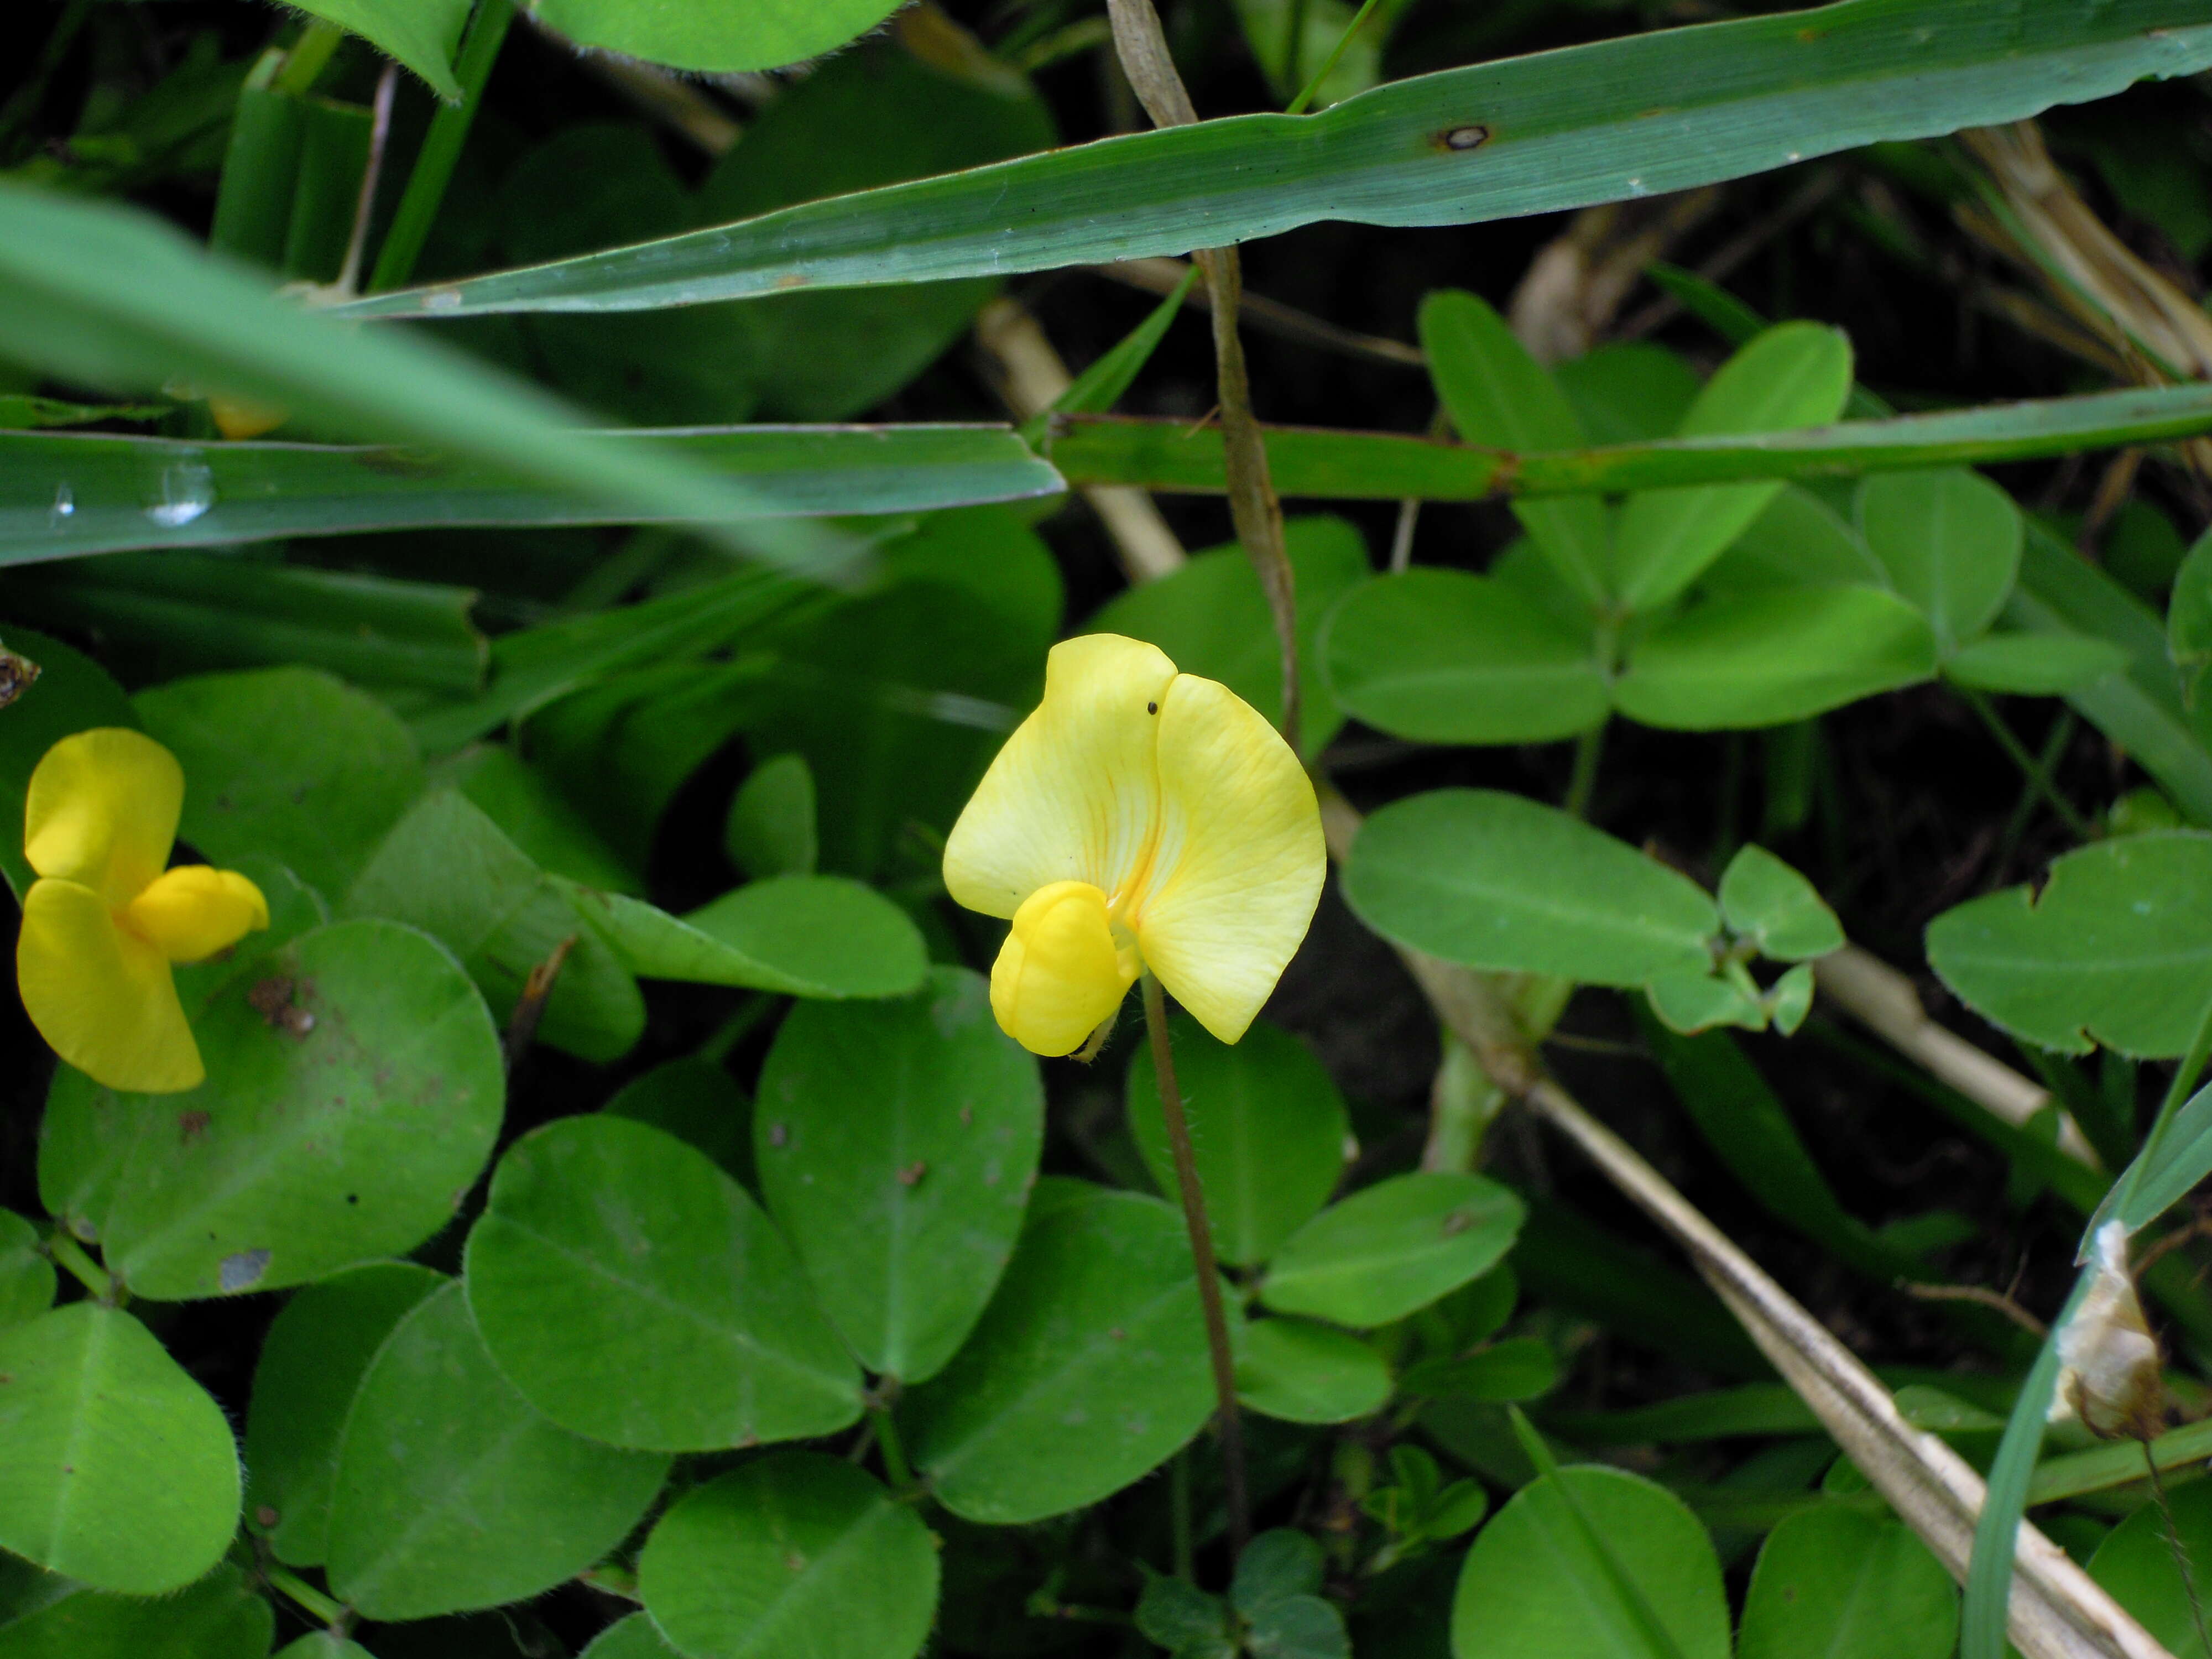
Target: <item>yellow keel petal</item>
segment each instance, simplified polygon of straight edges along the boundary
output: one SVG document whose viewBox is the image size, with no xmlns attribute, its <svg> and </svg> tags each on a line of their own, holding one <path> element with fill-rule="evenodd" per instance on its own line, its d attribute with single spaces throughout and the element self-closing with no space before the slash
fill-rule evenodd
<svg viewBox="0 0 2212 1659">
<path fill-rule="evenodd" d="M 1108 918 L 1105 895 L 1086 882 L 1060 881 L 1042 887 L 1020 907 L 992 971 L 990 993 L 994 1012 L 1002 1029 L 1034 1054 L 1055 1057 L 1073 1053 L 1116 1008 L 1138 973 L 1133 951 L 1117 948 Z"/>
<path fill-rule="evenodd" d="M 1049 653 L 1043 700 L 1003 746 L 949 836 L 943 866 L 946 886 L 957 903 L 984 914 L 1011 918 L 1031 895 L 1051 882 L 1080 880 L 1116 900 L 1140 872 L 1156 818 L 1158 789 L 1154 753 L 1158 711 L 1176 674 L 1173 663 L 1155 647 L 1117 635 L 1098 634 L 1061 642 Z"/>
<path fill-rule="evenodd" d="M 234 944 L 248 932 L 266 928 L 270 923 L 266 901 L 258 886 L 240 873 L 202 866 L 186 866 L 167 871 L 132 899 L 126 909 L 132 926 L 173 963 L 199 962 Z"/>
<path fill-rule="evenodd" d="M 1131 911 L 1145 961 L 1170 993 L 1217 1039 L 1234 1043 L 1257 1014 L 1309 929 L 1325 874 L 1326 854 L 1315 792 L 1298 759 L 1271 725 L 1226 687 L 1200 677 L 1182 674 L 1171 685 L 1159 719 L 1158 759 L 1161 817 L 1149 886 Z"/>
<path fill-rule="evenodd" d="M 76 732 L 51 747 L 33 771 L 27 793 L 24 852 L 26 861 L 40 875 L 72 882 L 95 890 L 112 908 L 125 905 L 163 872 L 177 830 L 184 793 L 182 769 L 167 749 L 137 731 L 109 727 Z"/>
<path fill-rule="evenodd" d="M 18 988 L 31 1021 L 61 1058 L 108 1087 L 131 1091 L 173 1092 L 198 1086 L 205 1074 L 197 1045 L 177 994 L 169 963 L 154 945 L 119 927 L 99 893 L 74 881 L 47 878 L 35 882 L 24 899 L 17 951 Z"/>
</svg>

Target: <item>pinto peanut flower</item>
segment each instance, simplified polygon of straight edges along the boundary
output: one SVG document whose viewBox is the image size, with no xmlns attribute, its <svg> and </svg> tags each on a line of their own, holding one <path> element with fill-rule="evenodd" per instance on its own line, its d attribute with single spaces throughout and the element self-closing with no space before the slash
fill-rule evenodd
<svg viewBox="0 0 2212 1659">
<path fill-rule="evenodd" d="M 964 907 L 1013 922 L 992 972 L 991 1000 L 1000 1026 L 1030 1051 L 1048 1056 L 1073 1053 L 1112 1014 L 1146 968 L 1217 1039 L 1235 1043 L 1258 1012 L 1309 928 L 1324 877 L 1326 855 L 1315 791 L 1293 751 L 1257 712 L 1218 682 L 1181 672 L 1157 647 L 1118 635 L 1094 635 L 1062 641 L 1049 653 L 1042 702 L 1006 742 L 951 832 L 943 871 L 951 896 Z"/>
<path fill-rule="evenodd" d="M 24 896 L 17 951 L 18 988 L 32 1023 L 61 1057 L 101 1084 L 124 1091 L 166 1093 L 193 1088 L 204 1080 L 204 1067 L 174 984 L 171 965 L 202 961 L 270 923 L 260 889 L 241 874 L 198 865 L 166 870 L 185 794 L 182 769 L 167 749 L 134 730 L 101 727 L 66 737 L 48 750 L 32 774 L 27 797 L 24 857 L 39 877 Z"/>
</svg>

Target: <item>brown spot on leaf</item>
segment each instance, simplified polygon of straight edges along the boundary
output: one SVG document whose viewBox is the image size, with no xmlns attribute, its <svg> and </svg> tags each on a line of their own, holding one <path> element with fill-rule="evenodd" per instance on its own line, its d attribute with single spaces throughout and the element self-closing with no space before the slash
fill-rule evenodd
<svg viewBox="0 0 2212 1659">
<path fill-rule="evenodd" d="M 264 1504 L 257 1507 L 254 1516 L 258 1524 L 266 1528 L 273 1528 L 277 1526 L 281 1518 L 279 1511 L 272 1506 Z"/>
<path fill-rule="evenodd" d="M 1486 144 L 1492 137 L 1492 130 L 1488 125 L 1479 124 L 1465 124 L 1445 130 L 1437 135 L 1437 143 L 1439 148 L 1446 152 L 1459 153 L 1470 152 Z"/>
<path fill-rule="evenodd" d="M 769 1145 L 774 1148 L 782 1148 L 788 1141 L 788 1125 L 780 1121 L 770 1125 L 768 1138 Z"/>
<path fill-rule="evenodd" d="M 181 1143 L 189 1145 L 205 1133 L 211 1121 L 211 1116 L 207 1111 L 200 1109 L 190 1109 L 179 1114 L 179 1126 Z"/>
<path fill-rule="evenodd" d="M 927 1166 L 926 1160 L 918 1159 L 896 1171 L 896 1178 L 901 1184 L 911 1188 L 917 1184 L 927 1173 Z"/>
</svg>

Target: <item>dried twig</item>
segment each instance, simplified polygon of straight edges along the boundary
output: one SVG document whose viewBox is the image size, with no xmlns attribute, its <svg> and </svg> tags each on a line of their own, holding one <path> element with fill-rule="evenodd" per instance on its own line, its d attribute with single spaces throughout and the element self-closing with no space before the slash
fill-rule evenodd
<svg viewBox="0 0 2212 1659">
<path fill-rule="evenodd" d="M 1281 728 L 1294 749 L 1298 742 L 1299 695 L 1294 576 L 1287 556 L 1280 508 L 1270 477 L 1265 445 L 1250 400 L 1249 380 L 1237 322 L 1242 279 L 1238 251 L 1231 246 L 1194 252 L 1212 295 L 1218 392 L 1224 437 L 1229 502 L 1238 537 L 1255 568 L 1273 620 L 1281 663 Z M 1172 60 L 1153 0 L 1108 0 L 1117 55 L 1133 88 L 1158 127 L 1195 124 L 1196 113 Z"/>
<path fill-rule="evenodd" d="M 2050 1092 L 1929 1018 L 1910 979 L 1856 945 L 1847 945 L 1814 964 L 1819 989 L 1844 1011 L 1936 1078 L 2008 1123 L 2019 1127 L 2054 1103 Z M 2075 1121 L 2061 1109 L 2057 1145 L 2062 1152 L 2092 1169 L 2101 1167 L 2100 1159 Z"/>
<path fill-rule="evenodd" d="M 1266 296 L 1247 293 L 1242 296 L 1240 319 L 1261 330 L 1295 342 L 1395 366 L 1424 368 L 1426 358 L 1419 348 L 1397 340 L 1352 330 Z M 1091 267 L 1096 273 L 1122 284 L 1161 295 L 1175 292 L 1188 268 L 1185 261 L 1166 258 L 1141 258 Z M 1194 286 L 1186 297 L 1186 305 L 1211 311 L 1212 294 L 1202 286 Z"/>
<path fill-rule="evenodd" d="M 1895 1286 L 1907 1295 L 1923 1301 L 1965 1301 L 1992 1308 L 2040 1340 L 2049 1335 L 2049 1326 L 2004 1293 L 1983 1286 L 1930 1284 L 1899 1279 Z"/>
</svg>

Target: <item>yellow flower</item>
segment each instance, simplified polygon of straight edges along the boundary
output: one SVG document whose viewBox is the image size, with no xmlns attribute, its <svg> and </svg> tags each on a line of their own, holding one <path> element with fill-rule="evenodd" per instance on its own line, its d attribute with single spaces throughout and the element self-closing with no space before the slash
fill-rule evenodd
<svg viewBox="0 0 2212 1659">
<path fill-rule="evenodd" d="M 1323 880 L 1326 856 L 1315 793 L 1295 754 L 1261 716 L 1219 683 L 1182 673 L 1154 646 L 1110 634 L 1064 641 L 1049 653 L 1043 700 L 1002 748 L 951 834 L 943 864 L 947 889 L 962 906 L 1013 921 L 992 974 L 991 1000 L 1001 1027 L 1034 1053 L 1070 1054 L 1110 1016 L 1144 966 L 1208 1031 L 1225 1042 L 1239 1040 L 1308 930 Z"/>
<path fill-rule="evenodd" d="M 33 1024 L 60 1056 L 103 1085 L 132 1091 L 166 1092 L 191 1089 L 204 1080 L 204 1068 L 174 985 L 171 964 L 201 961 L 270 923 L 265 899 L 255 884 L 240 873 L 194 865 L 165 871 L 185 793 L 182 770 L 168 750 L 134 730 L 101 727 L 66 737 L 47 751 L 32 775 L 27 797 L 24 856 L 39 878 L 24 897 L 16 957 L 20 993 Z"/>
</svg>

